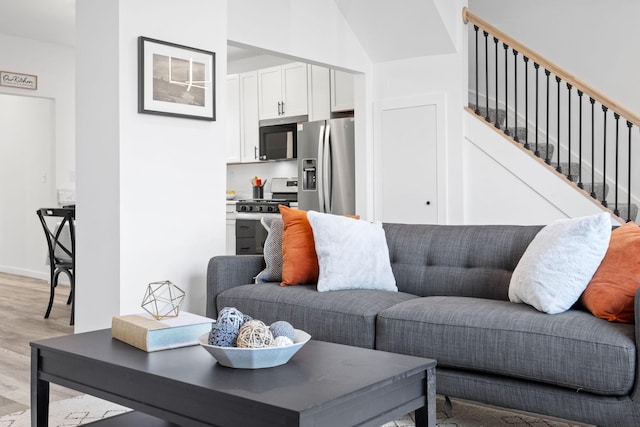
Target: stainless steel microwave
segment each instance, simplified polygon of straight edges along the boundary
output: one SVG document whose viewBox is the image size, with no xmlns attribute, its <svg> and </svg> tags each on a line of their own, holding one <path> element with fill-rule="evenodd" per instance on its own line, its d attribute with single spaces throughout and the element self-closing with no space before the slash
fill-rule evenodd
<svg viewBox="0 0 640 427">
<path fill-rule="evenodd" d="M 280 160 L 293 159 L 297 158 L 297 139 L 298 123 L 306 120 L 307 116 L 302 116 L 286 119 L 278 119 L 261 121 L 259 129 L 259 160 Z"/>
</svg>

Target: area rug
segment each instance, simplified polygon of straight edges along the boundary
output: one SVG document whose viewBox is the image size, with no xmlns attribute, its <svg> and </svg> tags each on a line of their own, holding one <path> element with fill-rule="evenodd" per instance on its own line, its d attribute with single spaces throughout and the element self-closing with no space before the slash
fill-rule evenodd
<svg viewBox="0 0 640 427">
<path fill-rule="evenodd" d="M 512 412 L 476 404 L 470 402 L 453 400 L 453 410 L 446 414 L 444 410 L 444 399 L 437 397 L 437 427 L 498 427 L 502 426 L 517 427 L 584 427 L 584 424 L 574 424 L 558 420 L 544 419 L 534 415 L 518 412 Z M 55 427 L 78 426 L 126 412 L 128 408 L 87 395 L 82 395 L 74 398 L 53 402 L 50 405 L 49 427 Z M 9 415 L 0 417 L 0 427 L 30 427 L 31 423 L 29 409 Z M 415 427 L 413 413 L 398 420 L 383 425 L 383 427 Z"/>
</svg>

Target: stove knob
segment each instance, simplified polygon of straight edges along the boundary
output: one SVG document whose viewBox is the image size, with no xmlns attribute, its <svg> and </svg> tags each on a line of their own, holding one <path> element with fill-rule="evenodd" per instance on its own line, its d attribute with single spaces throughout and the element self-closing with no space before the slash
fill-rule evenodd
<svg viewBox="0 0 640 427">
<path fill-rule="evenodd" d="M 268 212 L 274 212 L 274 207 L 272 206 L 268 206 L 267 209 Z"/>
<path fill-rule="evenodd" d="M 246 211 L 247 209 L 247 207 L 245 206 L 240 206 L 240 211 Z"/>
<path fill-rule="evenodd" d="M 263 206 L 258 206 L 258 211 L 261 212 L 263 211 Z"/>
</svg>

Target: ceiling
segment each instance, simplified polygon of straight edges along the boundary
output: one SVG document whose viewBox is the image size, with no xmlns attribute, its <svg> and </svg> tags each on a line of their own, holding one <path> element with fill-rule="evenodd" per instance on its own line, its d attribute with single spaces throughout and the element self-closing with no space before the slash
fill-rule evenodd
<svg viewBox="0 0 640 427">
<path fill-rule="evenodd" d="M 425 0 L 374 1 L 368 0 L 334 0 L 336 4 L 373 62 L 381 62 L 450 52 L 454 48 L 434 0 L 429 1 Z M 75 40 L 75 0 L 12 0 L 3 2 L 0 17 L 0 33 L 31 39 L 72 46 Z M 230 59 L 242 59 L 252 55 L 250 50 L 233 47 L 229 51 Z"/>
<path fill-rule="evenodd" d="M 8 0 L 2 2 L 2 13 L 0 13 L 0 33 L 31 39 L 66 45 L 73 46 L 75 41 L 75 0 Z"/>
</svg>

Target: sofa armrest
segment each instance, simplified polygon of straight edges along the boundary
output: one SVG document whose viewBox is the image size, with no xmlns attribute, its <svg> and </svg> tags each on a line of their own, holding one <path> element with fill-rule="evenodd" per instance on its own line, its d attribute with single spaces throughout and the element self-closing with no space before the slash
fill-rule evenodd
<svg viewBox="0 0 640 427">
<path fill-rule="evenodd" d="M 226 255 L 211 258 L 208 264 L 207 275 L 206 316 L 212 318 L 217 318 L 216 298 L 219 293 L 225 290 L 236 286 L 254 283 L 254 278 L 265 266 L 264 257 L 261 255 Z"/>
<path fill-rule="evenodd" d="M 632 390 L 632 399 L 636 402 L 640 402 L 640 286 L 636 291 L 634 304 L 635 328 L 636 359 L 636 379 L 633 392 Z"/>
</svg>

